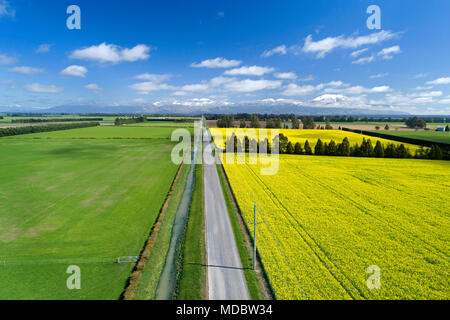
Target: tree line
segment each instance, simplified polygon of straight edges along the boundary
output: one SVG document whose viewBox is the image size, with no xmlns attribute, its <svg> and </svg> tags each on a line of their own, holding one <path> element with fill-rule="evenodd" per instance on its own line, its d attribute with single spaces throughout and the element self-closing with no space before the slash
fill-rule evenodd
<svg viewBox="0 0 450 320">
<path fill-rule="evenodd" d="M 234 132 L 231 136 L 226 139 L 224 152 L 235 152 L 256 153 L 265 152 L 269 153 L 273 150 L 272 146 L 278 146 L 279 154 L 313 155 L 320 156 L 368 157 L 383 158 L 412 158 L 423 159 L 450 160 L 450 155 L 447 150 L 443 150 L 438 146 L 434 144 L 431 148 L 425 149 L 422 147 L 412 155 L 410 150 L 403 144 L 398 144 L 390 143 L 383 145 L 379 140 L 373 145 L 371 139 L 363 138 L 361 145 L 357 143 L 352 146 L 346 136 L 341 143 L 336 143 L 333 139 L 329 142 L 324 142 L 319 138 L 313 149 L 307 139 L 303 145 L 299 142 L 293 144 L 285 135 L 281 134 L 277 135 L 270 143 L 267 138 L 258 143 L 256 139 L 245 136 L 239 139 Z"/>
<path fill-rule="evenodd" d="M 99 126 L 101 124 L 98 122 L 85 122 L 81 123 L 77 123 L 57 124 L 52 124 L 40 126 L 13 127 L 7 128 L 0 128 L 0 137 L 13 136 L 18 135 L 35 133 L 44 132 L 56 131 L 80 128 Z"/>
<path fill-rule="evenodd" d="M 386 123 L 399 122 L 404 122 L 404 123 L 410 119 L 410 117 L 383 117 L 353 116 L 340 116 L 336 115 L 324 116 L 313 116 L 303 115 L 310 117 L 315 122 L 326 122 L 327 120 L 330 122 L 344 123 L 361 122 L 382 122 Z M 217 119 L 219 120 L 225 117 L 232 117 L 238 121 L 242 120 L 247 121 L 251 121 L 251 118 L 256 115 L 260 121 L 266 121 L 270 119 L 279 118 L 284 122 L 288 122 L 294 117 L 302 117 L 295 114 L 260 114 L 238 113 L 233 116 L 220 114 L 211 114 L 204 116 L 208 120 L 213 120 Z M 448 118 L 442 117 L 421 117 L 427 123 L 444 123 L 448 122 Z"/>
<path fill-rule="evenodd" d="M 126 124 L 141 123 L 146 121 L 146 118 L 142 116 L 138 116 L 140 117 L 124 118 L 116 118 L 115 121 L 115 125 L 117 126 Z"/>
<path fill-rule="evenodd" d="M 41 123 L 62 122 L 84 122 L 82 121 L 90 122 L 94 122 L 103 121 L 103 118 L 53 118 L 47 119 L 32 118 L 28 119 L 12 119 L 11 122 L 14 123 Z"/>
<path fill-rule="evenodd" d="M 265 115 L 259 116 L 255 114 L 241 114 L 236 116 L 238 120 L 240 128 L 262 128 L 261 121 L 265 121 L 266 123 L 265 128 L 276 128 L 280 129 L 288 127 L 295 129 L 300 129 L 300 125 L 303 124 L 303 129 L 324 129 L 329 130 L 333 129 L 331 122 L 342 122 L 349 123 L 357 121 L 364 122 L 374 121 L 375 122 L 387 122 L 383 129 L 388 130 L 390 129 L 388 122 L 404 122 L 407 127 L 417 129 L 426 128 L 427 122 L 423 119 L 415 117 L 397 119 L 389 118 L 372 118 L 334 117 L 325 117 L 303 116 L 299 118 L 295 115 Z M 220 128 L 231 128 L 236 127 L 236 121 L 234 116 L 226 115 L 218 118 L 217 125 Z M 433 118 L 433 121 L 442 120 L 442 122 L 448 121 L 445 119 Z M 316 125 L 316 122 L 325 122 L 325 125 Z M 377 130 L 381 128 L 378 125 Z M 250 122 L 249 126 L 246 122 Z"/>
</svg>

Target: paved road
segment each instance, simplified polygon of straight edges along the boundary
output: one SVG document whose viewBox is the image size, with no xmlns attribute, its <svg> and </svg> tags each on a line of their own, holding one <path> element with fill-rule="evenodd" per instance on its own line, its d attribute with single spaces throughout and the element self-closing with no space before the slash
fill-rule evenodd
<svg viewBox="0 0 450 320">
<path fill-rule="evenodd" d="M 207 247 L 208 269 L 209 300 L 249 300 L 250 296 L 248 290 L 233 232 L 218 174 L 215 164 L 206 163 L 211 156 L 208 134 L 205 129 L 204 133 L 205 137 L 204 142 L 205 151 L 204 172 L 205 202 L 206 235 Z"/>
</svg>

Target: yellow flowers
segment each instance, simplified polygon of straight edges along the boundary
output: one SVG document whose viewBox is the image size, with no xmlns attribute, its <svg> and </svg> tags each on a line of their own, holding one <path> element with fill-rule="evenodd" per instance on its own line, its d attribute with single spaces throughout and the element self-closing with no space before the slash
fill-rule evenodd
<svg viewBox="0 0 450 320">
<path fill-rule="evenodd" d="M 420 160 L 322 157 L 280 155 L 279 173 L 270 177 L 259 175 L 259 165 L 224 164 L 226 171 L 246 223 L 253 235 L 253 203 L 258 205 L 257 245 L 265 268 L 278 299 L 450 299 L 449 275 L 450 227 L 448 208 L 450 201 L 450 166 L 448 162 Z M 381 268 L 381 290 L 367 288 L 367 268 L 373 264 Z M 302 133 L 309 130 L 296 130 Z M 351 139 L 350 134 L 342 132 Z"/>
<path fill-rule="evenodd" d="M 337 143 L 341 143 L 344 138 L 347 137 L 351 145 L 357 144 L 361 145 L 363 138 L 372 140 L 373 146 L 379 140 L 384 145 L 389 144 L 387 143 L 401 144 L 401 143 L 385 139 L 367 136 L 355 133 L 338 130 L 307 130 L 285 129 L 278 129 L 279 133 L 284 135 L 294 144 L 299 142 L 303 145 L 307 139 L 313 149 L 319 138 L 324 142 L 328 143 L 333 140 Z M 256 130 L 257 134 L 262 130 L 267 130 L 269 138 L 273 129 L 237 129 L 213 128 L 209 130 L 214 138 L 218 147 L 224 148 L 225 134 L 229 138 L 233 132 L 237 132 L 238 137 L 243 136 L 251 130 Z M 409 148 L 413 154 L 419 147 L 414 145 L 404 144 L 406 148 Z M 223 137 L 222 141 L 216 137 Z M 238 133 L 242 130 L 240 134 Z"/>
</svg>

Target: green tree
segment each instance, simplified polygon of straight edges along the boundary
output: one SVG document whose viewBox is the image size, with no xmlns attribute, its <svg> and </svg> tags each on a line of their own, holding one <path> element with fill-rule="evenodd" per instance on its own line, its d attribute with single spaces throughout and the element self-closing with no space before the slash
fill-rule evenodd
<svg viewBox="0 0 450 320">
<path fill-rule="evenodd" d="M 337 153 L 337 148 L 336 144 L 332 139 L 328 145 L 327 150 L 327 154 L 331 156 L 335 156 Z"/>
<path fill-rule="evenodd" d="M 287 154 L 294 154 L 294 148 L 292 142 L 289 141 L 287 144 L 286 151 Z"/>
<path fill-rule="evenodd" d="M 450 128 L 448 124 L 445 129 L 446 132 L 449 132 L 450 130 Z"/>
<path fill-rule="evenodd" d="M 332 130 L 333 128 L 330 123 L 329 118 L 326 118 L 326 122 L 325 129 L 328 130 Z"/>
<path fill-rule="evenodd" d="M 277 117 L 273 119 L 274 127 L 274 128 L 278 129 L 282 128 L 282 120 L 278 117 Z"/>
<path fill-rule="evenodd" d="M 314 129 L 316 125 L 315 126 L 314 118 L 311 116 L 303 116 L 305 117 L 301 117 L 301 120 L 303 125 L 303 129 Z"/>
<path fill-rule="evenodd" d="M 303 150 L 301 144 L 298 142 L 297 142 L 294 147 L 294 154 L 300 155 L 303 154 Z"/>
<path fill-rule="evenodd" d="M 426 123 L 425 120 L 419 118 L 415 116 L 415 117 L 408 118 L 405 122 L 406 125 L 410 128 L 418 129 L 419 128 L 424 128 L 426 127 Z"/>
<path fill-rule="evenodd" d="M 396 157 L 396 149 L 394 144 L 390 143 L 386 146 L 386 147 L 384 151 L 385 157 L 388 158 L 392 158 Z"/>
<path fill-rule="evenodd" d="M 429 152 L 429 157 L 430 159 L 441 160 L 443 159 L 443 153 L 440 147 L 436 145 L 432 145 Z"/>
<path fill-rule="evenodd" d="M 240 119 L 240 128 L 246 128 L 246 123 L 245 119 Z"/>
<path fill-rule="evenodd" d="M 278 144 L 279 148 L 279 153 L 281 154 L 286 153 L 287 149 L 288 142 L 289 142 L 287 137 L 283 134 L 282 133 L 278 135 L 272 140 L 274 141 L 273 143 L 274 145 Z"/>
<path fill-rule="evenodd" d="M 390 128 L 388 124 L 386 124 L 384 128 L 384 130 L 390 130 Z"/>
<path fill-rule="evenodd" d="M 260 128 L 260 124 L 259 119 L 257 115 L 252 115 L 250 118 L 250 127 L 253 128 Z"/>
<path fill-rule="evenodd" d="M 308 140 L 306 140 L 305 143 L 304 147 L 304 151 L 305 155 L 312 155 L 313 153 Z"/>
<path fill-rule="evenodd" d="M 295 129 L 299 129 L 300 125 L 300 122 L 296 116 L 293 116 L 291 119 L 292 128 Z"/>
<path fill-rule="evenodd" d="M 411 156 L 409 150 L 405 148 L 404 144 L 400 144 L 402 145 L 397 146 L 396 151 L 396 157 L 399 158 L 410 158 Z"/>
<path fill-rule="evenodd" d="M 384 156 L 384 149 L 380 141 L 378 140 L 376 143 L 376 145 L 374 149 L 375 156 L 379 158 L 383 158 Z"/>
<path fill-rule="evenodd" d="M 322 142 L 320 138 L 319 138 L 316 144 L 314 154 L 317 155 L 323 155 L 324 153 L 324 147 Z"/>
<path fill-rule="evenodd" d="M 323 143 L 323 155 L 328 155 L 328 143 L 324 142 L 326 143 Z"/>
</svg>

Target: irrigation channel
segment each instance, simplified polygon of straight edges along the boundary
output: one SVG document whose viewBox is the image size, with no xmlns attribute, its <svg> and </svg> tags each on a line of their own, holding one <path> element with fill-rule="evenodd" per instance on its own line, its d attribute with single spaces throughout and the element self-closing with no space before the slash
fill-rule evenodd
<svg viewBox="0 0 450 320">
<path fill-rule="evenodd" d="M 189 213 L 195 179 L 195 172 L 197 157 L 202 140 L 203 122 L 204 122 L 203 117 L 199 128 L 195 124 L 195 136 L 194 149 L 191 156 L 191 161 L 190 168 L 181 200 L 178 206 L 173 227 L 169 248 L 166 258 L 162 273 L 161 274 L 155 296 L 156 300 L 172 300 L 176 283 L 176 267 L 177 247 L 182 238 Z"/>
</svg>

